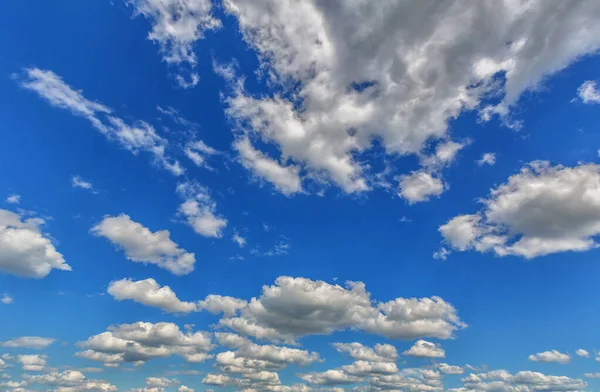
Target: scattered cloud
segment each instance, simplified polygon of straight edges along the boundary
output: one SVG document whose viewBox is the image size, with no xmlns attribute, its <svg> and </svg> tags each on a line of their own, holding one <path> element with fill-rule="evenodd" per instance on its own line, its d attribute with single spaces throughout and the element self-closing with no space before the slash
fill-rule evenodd
<svg viewBox="0 0 600 392">
<path fill-rule="evenodd" d="M 582 102 L 586 104 L 595 104 L 600 103 L 600 92 L 598 89 L 596 81 L 588 80 L 583 83 L 578 89 L 578 95 Z"/>
<path fill-rule="evenodd" d="M 84 180 L 79 176 L 72 176 L 72 186 L 75 188 L 79 188 L 90 191 L 90 192 L 94 193 L 98 193 L 90 182 Z"/>
<path fill-rule="evenodd" d="M 131 300 L 149 306 L 159 308 L 167 312 L 176 313 L 190 313 L 198 310 L 197 303 L 181 301 L 171 289 L 169 286 L 161 286 L 152 278 L 138 281 L 130 279 L 126 279 L 110 282 L 107 292 L 117 300 Z"/>
<path fill-rule="evenodd" d="M 180 205 L 179 212 L 186 217 L 187 223 L 193 228 L 196 233 L 206 237 L 221 238 L 224 230 L 227 225 L 227 220 L 216 213 L 216 203 L 212 198 L 208 190 L 196 183 L 189 182 L 181 183 L 177 186 L 177 193 L 186 200 Z"/>
<path fill-rule="evenodd" d="M 12 348 L 22 348 L 41 349 L 45 349 L 57 340 L 53 338 L 46 338 L 34 336 L 24 336 L 5 341 L 1 346 Z"/>
<path fill-rule="evenodd" d="M 40 279 L 45 277 L 54 269 L 70 272 L 71 268 L 65 261 L 62 254 L 58 252 L 48 236 L 41 232 L 41 226 L 46 222 L 40 218 L 27 218 L 7 210 L 0 209 L 0 270 L 13 275 L 24 277 Z"/>
<path fill-rule="evenodd" d="M 562 353 L 556 350 L 548 351 L 530 355 L 528 358 L 530 361 L 539 362 L 554 362 L 562 364 L 566 364 L 570 362 L 571 358 L 569 354 Z"/>
<path fill-rule="evenodd" d="M 81 371 L 75 370 L 68 370 L 61 372 L 53 371 L 49 373 L 40 375 L 24 375 L 23 377 L 27 385 L 41 385 L 49 387 L 53 390 L 61 392 L 97 391 L 108 392 L 116 392 L 118 391 L 117 387 L 111 384 L 110 382 L 102 380 L 92 380 L 87 378 Z"/>
<path fill-rule="evenodd" d="M 232 239 L 239 247 L 243 248 L 246 244 L 246 238 L 243 237 L 236 232 L 233 234 Z"/>
<path fill-rule="evenodd" d="M 132 220 L 128 215 L 122 214 L 117 216 L 107 216 L 90 230 L 92 234 L 104 237 L 111 241 L 115 246 L 123 250 L 127 258 L 132 261 L 148 264 L 154 264 L 161 268 L 165 269 L 176 275 L 185 275 L 194 271 L 195 255 L 180 248 L 178 244 L 172 241 L 168 230 L 152 231 L 141 224 Z"/>
<path fill-rule="evenodd" d="M 187 143 L 184 149 L 185 155 L 197 166 L 206 168 L 210 170 L 214 170 L 207 162 L 208 157 L 218 154 L 220 153 L 213 148 L 207 145 L 203 141 L 196 140 Z"/>
<path fill-rule="evenodd" d="M 485 164 L 492 166 L 496 163 L 496 154 L 494 153 L 484 153 L 480 159 L 476 161 L 479 166 L 481 166 Z"/>
<path fill-rule="evenodd" d="M 577 351 L 576 349 L 576 355 L 580 357 L 587 358 L 591 357 L 590 356 L 590 353 L 586 350 L 582 349 L 578 349 Z"/>
<path fill-rule="evenodd" d="M 439 344 L 435 344 L 424 340 L 418 340 L 410 349 L 403 352 L 404 355 L 419 357 L 430 358 L 445 358 L 445 352 Z"/>
<path fill-rule="evenodd" d="M 400 178 L 399 190 L 398 195 L 410 204 L 427 201 L 432 197 L 441 195 L 445 191 L 447 187 L 440 178 L 433 174 L 423 170 L 419 170 L 411 173 L 408 175 L 402 175 Z"/>
<path fill-rule="evenodd" d="M 21 199 L 21 196 L 16 194 L 11 194 L 13 195 L 9 195 L 5 200 L 6 203 L 13 204 L 19 204 Z"/>
<path fill-rule="evenodd" d="M 11 304 L 14 302 L 14 298 L 10 295 L 4 292 L 0 298 L 0 303 L 4 304 L 6 305 Z"/>
<path fill-rule="evenodd" d="M 525 392 L 544 391 L 579 391 L 586 388 L 587 384 L 580 379 L 574 379 L 564 376 L 558 376 L 546 375 L 542 373 L 529 371 L 520 371 L 513 375 L 505 370 L 497 370 L 488 372 L 472 374 L 461 379 L 464 385 L 464 389 L 450 389 L 449 392 L 472 391 L 521 391 Z"/>
<path fill-rule="evenodd" d="M 17 355 L 17 361 L 22 365 L 22 369 L 25 371 L 39 372 L 44 370 L 47 364 L 47 355 L 31 354 L 33 355 Z"/>
</svg>

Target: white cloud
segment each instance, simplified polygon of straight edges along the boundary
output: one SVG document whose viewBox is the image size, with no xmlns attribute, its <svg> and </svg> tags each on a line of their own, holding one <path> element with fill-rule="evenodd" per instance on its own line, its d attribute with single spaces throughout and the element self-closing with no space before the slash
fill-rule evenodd
<svg viewBox="0 0 600 392">
<path fill-rule="evenodd" d="M 178 388 L 177 392 L 195 392 L 195 390 L 184 385 L 182 385 Z"/>
<path fill-rule="evenodd" d="M 163 59 L 168 63 L 178 64 L 186 62 L 193 66 L 197 61 L 194 51 L 194 43 L 203 38 L 205 31 L 218 28 L 222 25 L 219 20 L 214 18 L 211 12 L 212 5 L 210 0 L 128 0 L 129 4 L 133 5 L 136 13 L 144 16 L 151 21 L 152 29 L 148 36 L 149 39 L 159 44 Z"/>
<path fill-rule="evenodd" d="M 595 81 L 589 80 L 583 83 L 578 89 L 578 95 L 582 102 L 588 104 L 593 104 L 600 103 L 600 92 Z"/>
<path fill-rule="evenodd" d="M 600 373 L 586 373 L 583 375 L 587 378 L 597 379 L 600 378 Z"/>
<path fill-rule="evenodd" d="M 21 196 L 16 194 L 11 194 L 13 195 L 9 195 L 6 199 L 5 202 L 11 204 L 19 204 L 21 199 Z"/>
<path fill-rule="evenodd" d="M 177 186 L 177 191 L 185 200 L 179 208 L 179 212 L 186 217 L 187 223 L 193 228 L 196 233 L 206 237 L 221 238 L 224 230 L 227 225 L 227 220 L 216 213 L 216 203 L 211 197 L 207 189 L 195 183 L 186 182 L 188 183 L 182 183 Z"/>
<path fill-rule="evenodd" d="M 99 223 L 92 228 L 91 232 L 95 235 L 107 238 L 116 246 L 122 249 L 129 260 L 136 262 L 154 264 L 171 272 L 176 275 L 185 275 L 191 273 L 194 269 L 195 257 L 193 253 L 187 252 L 170 239 L 170 234 L 168 230 L 152 231 L 141 224 L 132 220 L 128 215 L 122 214 L 118 216 L 107 216 Z"/>
<path fill-rule="evenodd" d="M 569 354 L 562 353 L 556 350 L 548 351 L 530 355 L 528 358 L 530 361 L 539 362 L 554 362 L 562 364 L 566 364 L 570 362 L 571 358 Z"/>
<path fill-rule="evenodd" d="M 246 244 L 246 238 L 243 237 L 236 232 L 232 237 L 232 240 L 239 246 L 243 248 Z"/>
<path fill-rule="evenodd" d="M 497 256 L 515 255 L 530 258 L 564 251 L 584 251 L 597 247 L 594 237 L 600 233 L 600 165 L 590 164 L 581 164 L 574 167 L 552 166 L 547 162 L 535 161 L 523 167 L 519 173 L 510 177 L 507 182 L 490 191 L 488 198 L 480 201 L 484 207 L 480 212 L 470 215 L 461 215 L 453 218 L 439 228 L 444 239 L 453 249 L 462 251 L 474 249 L 480 252 L 493 251 Z"/>
<path fill-rule="evenodd" d="M 132 300 L 141 303 L 145 305 L 159 308 L 167 312 L 176 313 L 190 313 L 198 310 L 197 303 L 181 301 L 171 289 L 168 285 L 161 287 L 154 279 L 150 278 L 145 280 L 135 281 L 128 279 L 124 279 L 111 282 L 108 288 L 108 293 L 118 300 Z"/>
<path fill-rule="evenodd" d="M 424 340 L 418 340 L 410 349 L 403 352 L 404 355 L 419 357 L 430 358 L 445 358 L 445 351 L 441 348 L 439 344 L 435 344 Z"/>
<path fill-rule="evenodd" d="M 398 355 L 397 350 L 394 346 L 387 344 L 376 344 L 373 349 L 357 342 L 352 343 L 333 343 L 332 345 L 338 352 L 342 353 L 346 352 L 349 356 L 358 361 L 381 362 L 393 362 L 397 360 L 399 356 Z"/>
<path fill-rule="evenodd" d="M 448 375 L 464 374 L 464 369 L 459 366 L 453 365 L 449 365 L 445 363 L 440 363 L 435 367 L 442 373 Z"/>
<path fill-rule="evenodd" d="M 524 392 L 547 391 L 579 391 L 584 390 L 588 385 L 580 379 L 574 379 L 564 376 L 560 376 L 546 375 L 542 373 L 529 371 L 522 371 L 518 372 L 514 375 L 504 370 L 496 370 L 483 373 L 472 374 L 462 379 L 466 391 L 517 391 Z"/>
<path fill-rule="evenodd" d="M 130 324 L 123 324 L 111 327 L 105 332 L 91 337 L 83 342 L 79 342 L 78 346 L 86 350 L 76 354 L 80 357 L 115 364 L 122 362 L 132 362 L 137 365 L 154 358 L 165 358 L 174 355 L 180 356 L 189 362 L 198 362 L 210 358 L 209 352 L 214 348 L 211 339 L 211 333 L 200 331 L 192 333 L 192 331 L 182 332 L 177 325 L 167 322 L 152 323 L 146 322 L 138 322 Z"/>
<path fill-rule="evenodd" d="M 84 180 L 79 176 L 72 176 L 72 186 L 75 188 L 79 188 L 87 190 L 92 192 L 93 193 L 97 193 L 94 189 L 93 185 L 89 182 Z"/>
<path fill-rule="evenodd" d="M 496 154 L 494 153 L 484 153 L 480 159 L 476 161 L 479 166 L 481 166 L 485 164 L 492 166 L 496 163 Z"/>
<path fill-rule="evenodd" d="M 52 387 L 52 390 L 60 392 L 81 392 L 85 391 L 98 392 L 117 392 L 117 387 L 104 380 L 94 380 L 88 379 L 82 372 L 75 370 L 67 370 L 63 372 L 53 371 L 49 373 L 40 375 L 23 375 L 24 379 L 28 386 L 37 384 Z"/>
<path fill-rule="evenodd" d="M 236 315 L 239 311 L 247 306 L 247 301 L 228 296 L 214 295 L 210 294 L 203 300 L 198 302 L 198 306 L 202 309 L 208 310 L 209 312 L 217 314 L 218 313 L 223 313 L 225 317 L 230 317 Z"/>
<path fill-rule="evenodd" d="M 400 187 L 398 195 L 406 200 L 411 204 L 427 201 L 432 197 L 441 195 L 447 187 L 440 178 L 433 174 L 422 169 L 400 177 Z"/>
<path fill-rule="evenodd" d="M 65 262 L 62 254 L 58 252 L 48 237 L 39 228 L 45 223 L 43 219 L 37 218 L 26 218 L 7 210 L 0 209 L 0 270 L 13 275 L 38 279 L 46 277 L 52 269 L 70 271 L 71 267 Z"/>
<path fill-rule="evenodd" d="M 52 344 L 57 340 L 53 338 L 46 338 L 34 336 L 24 336 L 9 340 L 1 344 L 5 347 L 16 348 L 23 348 L 42 349 L 46 348 Z"/>
<path fill-rule="evenodd" d="M 576 355 L 584 358 L 588 358 L 590 357 L 590 353 L 587 350 L 583 349 L 579 349 L 577 350 L 576 351 Z"/>
<path fill-rule="evenodd" d="M 21 364 L 24 371 L 43 371 L 46 366 L 47 362 L 47 356 L 43 355 L 34 354 L 32 355 L 17 355 L 17 361 Z"/>
<path fill-rule="evenodd" d="M 146 385 L 149 387 L 168 387 L 172 385 L 176 385 L 179 384 L 179 381 L 175 379 L 171 379 L 164 377 L 147 377 L 146 380 Z"/>
<path fill-rule="evenodd" d="M 240 161 L 245 167 L 253 172 L 259 177 L 272 183 L 278 191 L 286 195 L 290 195 L 302 191 L 302 183 L 299 174 L 300 168 L 294 165 L 286 166 L 267 156 L 254 148 L 247 137 L 241 137 L 234 143 L 234 147 L 240 155 Z"/>
<path fill-rule="evenodd" d="M 212 170 L 212 168 L 207 162 L 207 158 L 214 155 L 219 153 L 218 151 L 211 147 L 207 145 L 202 141 L 192 141 L 187 143 L 184 149 L 185 154 L 196 166 L 200 167 L 204 167 Z"/>
<path fill-rule="evenodd" d="M 241 81 L 233 81 L 233 93 L 227 98 L 228 114 L 239 126 L 239 133 L 252 134 L 279 147 L 281 157 L 292 165 L 301 166 L 308 176 L 328 179 L 349 193 L 369 190 L 367 167 L 359 156 L 372 147 L 373 140 L 378 140 L 389 155 L 421 154 L 433 141 L 448 141 L 448 123 L 466 110 L 479 109 L 484 120 L 497 113 L 510 124 L 511 107 L 516 105 L 523 92 L 534 89 L 547 77 L 563 69 L 585 54 L 593 53 L 600 47 L 599 4 L 591 0 L 559 6 L 546 2 L 504 0 L 484 3 L 466 3 L 456 0 L 433 6 L 427 2 L 375 2 L 267 0 L 259 2 L 224 0 L 225 11 L 236 17 L 245 40 L 257 53 L 263 70 L 275 87 L 273 91 L 291 94 L 255 95 L 245 90 Z M 499 103 L 481 108 L 482 99 L 496 98 Z M 559 18 L 561 23 L 545 23 Z"/>
<path fill-rule="evenodd" d="M 299 337 L 316 334 L 328 334 L 347 329 L 360 330 L 394 339 L 409 339 L 428 336 L 446 339 L 453 336 L 454 331 L 466 327 L 459 319 L 453 306 L 438 297 L 426 298 L 399 298 L 386 302 L 373 301 L 362 282 L 347 282 L 346 287 L 308 279 L 282 276 L 277 278 L 274 286 L 264 286 L 261 297 L 253 298 L 237 317 L 224 317 L 218 322 L 221 326 L 230 328 L 241 334 L 263 339 L 293 342 Z"/>
<path fill-rule="evenodd" d="M 107 139 L 116 141 L 124 148 L 135 155 L 140 151 L 146 151 L 153 155 L 155 161 L 174 175 L 182 175 L 184 171 L 178 161 L 170 159 L 166 154 L 167 140 L 159 136 L 150 124 L 140 121 L 133 125 L 128 125 L 120 118 L 114 116 L 111 109 L 100 103 L 86 99 L 81 90 L 75 90 L 63 81 L 61 77 L 51 71 L 34 68 L 26 68 L 20 86 L 35 92 L 53 106 L 70 111 L 73 115 L 86 118 L 91 122 L 92 126 L 102 133 Z"/>
<path fill-rule="evenodd" d="M 0 302 L 3 304 L 9 305 L 7 304 L 12 304 L 14 300 L 13 297 L 6 293 L 4 293 L 0 298 Z"/>
</svg>

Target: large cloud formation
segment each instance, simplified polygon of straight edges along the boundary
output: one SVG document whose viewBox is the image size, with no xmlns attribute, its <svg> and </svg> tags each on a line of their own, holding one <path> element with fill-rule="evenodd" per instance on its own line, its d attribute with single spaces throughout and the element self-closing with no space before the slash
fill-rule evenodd
<svg viewBox="0 0 600 392">
<path fill-rule="evenodd" d="M 581 164 L 575 167 L 553 166 L 547 161 L 535 161 L 523 167 L 519 173 L 510 177 L 507 182 L 490 191 L 488 198 L 481 200 L 484 208 L 476 214 L 462 215 L 453 218 L 439 228 L 446 243 L 458 251 L 473 250 L 481 252 L 492 252 L 499 256 L 514 255 L 529 258 L 565 251 L 584 251 L 597 247 L 594 237 L 600 234 L 600 164 Z"/>
<path fill-rule="evenodd" d="M 412 193 L 405 178 L 399 194 L 410 202 L 424 201 L 444 191 L 437 168 L 427 166 L 436 144 L 449 142 L 448 122 L 467 110 L 478 110 L 483 121 L 498 114 L 509 127 L 518 125 L 510 117 L 510 109 L 525 91 L 535 88 L 545 78 L 600 47 L 600 3 L 594 0 L 565 2 L 529 0 L 524 1 L 506 0 L 489 2 L 453 1 L 324 1 L 266 0 L 262 1 L 224 0 L 225 10 L 236 18 L 245 41 L 256 50 L 266 74 L 278 93 L 271 96 L 254 96 L 229 70 L 220 73 L 232 80 L 233 91 L 226 99 L 229 117 L 240 127 L 241 158 L 245 166 L 286 194 L 299 191 L 298 168 L 306 169 L 305 177 L 334 183 L 347 192 L 360 192 L 372 188 L 372 174 L 357 156 L 371 148 L 377 139 L 388 154 L 399 155 L 418 154 L 426 171 L 418 177 L 419 190 Z M 247 157 L 250 146 L 247 136 L 278 146 L 278 159 L 272 159 L 252 148 L 253 156 L 261 157 L 262 165 L 254 164 Z"/>
</svg>

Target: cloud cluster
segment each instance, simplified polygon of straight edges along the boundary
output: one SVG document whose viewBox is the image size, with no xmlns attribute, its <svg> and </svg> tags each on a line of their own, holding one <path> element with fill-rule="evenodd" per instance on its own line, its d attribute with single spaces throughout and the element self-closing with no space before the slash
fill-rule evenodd
<svg viewBox="0 0 600 392">
<path fill-rule="evenodd" d="M 85 391 L 98 392 L 114 392 L 118 391 L 117 387 L 108 382 L 109 381 L 88 379 L 82 372 L 75 370 L 67 370 L 63 372 L 54 371 L 46 374 L 38 375 L 24 375 L 24 381 L 29 385 L 40 385 L 51 388 L 53 390 L 59 392 L 81 392 Z"/>
<path fill-rule="evenodd" d="M 600 232 L 600 165 L 592 164 L 581 164 L 574 167 L 554 166 L 544 161 L 535 161 L 524 166 L 520 172 L 510 177 L 507 182 L 491 190 L 488 198 L 480 200 L 484 207 L 479 213 L 454 217 L 439 228 L 446 243 L 452 248 L 459 251 L 474 250 L 481 252 L 492 252 L 499 256 L 514 255 L 524 257 L 528 259 L 553 253 L 569 251 L 585 251 L 596 247 L 597 243 L 594 239 Z"/>
<path fill-rule="evenodd" d="M 563 69 L 584 55 L 595 52 L 600 46 L 599 3 L 592 1 L 559 4 L 529 0 L 517 2 L 511 0 L 477 3 L 456 0 L 433 4 L 429 2 L 375 2 L 267 0 L 259 2 L 224 0 L 224 9 L 236 18 L 245 41 L 256 51 L 265 74 L 277 93 L 270 96 L 255 96 L 228 72 L 224 75 L 233 80 L 231 93 L 226 99 L 229 117 L 238 125 L 245 148 L 240 152 L 241 160 L 260 177 L 273 183 L 277 189 L 292 194 L 300 189 L 299 172 L 310 178 L 334 183 L 347 192 L 361 192 L 371 188 L 369 169 L 359 156 L 372 148 L 374 139 L 378 141 L 390 156 L 417 154 L 425 163 L 436 154 L 436 145 L 449 142 L 448 123 L 466 110 L 478 110 L 484 122 L 497 114 L 509 125 L 515 125 L 510 118 L 510 109 L 524 92 L 535 88 L 545 77 Z M 446 190 L 438 170 L 424 165 L 423 169 L 401 179 L 400 194 L 410 202 L 424 201 Z M 275 159 L 253 147 L 248 137 L 278 146 Z M 417 185 L 418 191 L 409 192 L 411 183 Z M 562 23 L 545 23 L 559 18 Z"/>
<path fill-rule="evenodd" d="M 440 346 L 430 342 L 423 340 L 418 340 L 410 349 L 403 352 L 404 355 L 419 357 L 428 358 L 445 358 L 445 352 Z"/>
<path fill-rule="evenodd" d="M 210 333 L 200 331 L 192 333 L 191 331 L 182 332 L 177 325 L 167 322 L 154 323 L 144 322 L 138 322 L 130 324 L 125 324 L 109 327 L 107 331 L 91 337 L 85 341 L 77 343 L 79 347 L 86 350 L 76 353 L 79 357 L 102 362 L 113 366 L 123 362 L 131 362 L 135 364 L 141 364 L 153 358 L 165 358 L 176 354 L 189 362 L 202 362 L 211 357 L 208 353 L 214 348 Z"/>
<path fill-rule="evenodd" d="M 499 370 L 481 373 L 473 374 L 461 379 L 465 388 L 457 389 L 451 389 L 452 392 L 483 391 L 518 391 L 523 392 L 546 391 L 579 391 L 586 388 L 587 384 L 580 379 L 574 379 L 564 376 L 558 376 L 546 375 L 538 372 L 526 371 L 520 371 L 514 375 L 504 370 Z"/>
<path fill-rule="evenodd" d="M 128 215 L 123 214 L 116 216 L 107 216 L 99 223 L 92 228 L 91 232 L 95 235 L 104 237 L 111 241 L 114 245 L 122 249 L 129 260 L 136 262 L 154 264 L 171 272 L 176 275 L 183 275 L 191 273 L 194 269 L 195 255 L 180 248 L 176 243 L 171 240 L 169 231 L 165 230 L 154 232 L 139 223 L 133 221 Z"/>
<path fill-rule="evenodd" d="M 92 126 L 102 133 L 107 139 L 115 141 L 127 150 L 134 154 L 143 151 L 150 153 L 156 162 L 174 175 L 182 175 L 184 171 L 179 162 L 168 157 L 166 150 L 168 144 L 167 140 L 158 135 L 153 127 L 148 123 L 140 121 L 135 124 L 130 125 L 120 118 L 112 114 L 113 110 L 99 102 L 91 101 L 84 97 L 82 90 L 76 90 L 64 82 L 62 78 L 50 70 L 44 70 L 37 68 L 25 68 L 23 77 L 19 78 L 21 86 L 35 92 L 53 106 L 70 111 L 73 115 L 85 118 L 91 122 Z"/>
<path fill-rule="evenodd" d="M 40 227 L 45 223 L 43 219 L 37 218 L 28 218 L 24 215 L 20 215 L 7 210 L 0 209 L 0 271 L 17 276 L 40 279 L 45 277 L 54 269 L 66 271 L 70 271 L 71 267 L 66 263 L 62 254 L 58 252 L 49 237 L 41 232 Z"/>
</svg>

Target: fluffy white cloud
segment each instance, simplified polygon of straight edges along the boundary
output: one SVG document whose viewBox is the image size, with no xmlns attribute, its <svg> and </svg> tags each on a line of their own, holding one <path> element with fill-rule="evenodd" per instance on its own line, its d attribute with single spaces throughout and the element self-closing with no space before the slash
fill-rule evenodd
<svg viewBox="0 0 600 392">
<path fill-rule="evenodd" d="M 576 350 L 576 355 L 580 356 L 581 357 L 588 358 L 590 357 L 590 353 L 587 350 L 583 349 L 580 349 Z"/>
<path fill-rule="evenodd" d="M 247 301 L 240 299 L 232 297 L 227 296 L 215 295 L 212 294 L 207 296 L 204 300 L 198 302 L 199 307 L 208 311 L 215 314 L 219 313 L 223 313 L 225 317 L 230 317 L 236 315 L 239 311 L 247 306 Z"/>
<path fill-rule="evenodd" d="M 177 185 L 177 193 L 185 199 L 184 203 L 179 208 L 179 212 L 186 217 L 187 223 L 193 228 L 196 233 L 206 237 L 220 238 L 224 229 L 227 225 L 227 220 L 216 213 L 216 203 L 211 197 L 207 189 L 196 183 L 187 182 Z"/>
<path fill-rule="evenodd" d="M 578 95 L 582 102 L 588 104 L 593 104 L 600 103 L 600 92 L 595 81 L 588 80 L 583 83 L 578 89 Z"/>
<path fill-rule="evenodd" d="M 301 374 L 298 376 L 303 380 L 311 384 L 322 385 L 335 385 L 352 384 L 357 383 L 363 381 L 363 378 L 358 376 L 354 376 L 341 370 L 334 369 L 319 373 L 316 372 Z"/>
<path fill-rule="evenodd" d="M 26 68 L 20 86 L 35 92 L 53 106 L 70 111 L 74 115 L 88 119 L 94 127 L 110 140 L 114 140 L 124 148 L 135 154 L 141 151 L 145 151 L 153 155 L 155 161 L 173 174 L 180 175 L 185 173 L 178 161 L 170 159 L 166 154 L 167 140 L 159 136 L 151 125 L 145 122 L 141 121 L 133 125 L 126 124 L 122 119 L 112 115 L 113 110 L 100 103 L 86 99 L 81 90 L 75 90 L 63 81 L 61 77 L 51 71 L 34 68 Z"/>
<path fill-rule="evenodd" d="M 590 164 L 581 164 L 575 167 L 551 166 L 548 162 L 536 161 L 524 166 L 519 173 L 510 177 L 507 182 L 490 191 L 488 198 L 480 201 L 485 207 L 477 214 L 457 216 L 438 228 L 447 243 L 453 248 L 461 251 L 473 249 L 481 252 L 492 251 L 499 256 L 514 255 L 531 258 L 548 254 L 567 251 L 584 251 L 597 247 L 594 237 L 600 233 L 600 165 Z"/>
<path fill-rule="evenodd" d="M 423 340 L 418 340 L 410 349 L 403 352 L 404 355 L 419 357 L 432 358 L 445 358 L 445 352 L 440 346 L 430 342 Z"/>
<path fill-rule="evenodd" d="M 154 264 L 165 269 L 176 275 L 183 275 L 191 273 L 194 269 L 195 255 L 182 249 L 170 239 L 170 234 L 168 230 L 153 232 L 139 223 L 134 221 L 127 215 L 123 214 L 117 216 L 107 216 L 99 223 L 92 228 L 91 232 L 95 235 L 107 238 L 116 246 L 122 249 L 129 260 L 136 262 Z"/>
<path fill-rule="evenodd" d="M 302 185 L 299 173 L 300 169 L 294 165 L 286 166 L 267 156 L 254 148 L 251 143 L 248 137 L 241 137 L 234 144 L 234 148 L 238 151 L 240 158 L 240 162 L 259 177 L 270 182 L 282 193 L 286 195 L 290 195 L 302 191 Z"/>
<path fill-rule="evenodd" d="M 129 279 L 124 279 L 111 282 L 108 288 L 108 293 L 118 300 L 132 300 L 148 306 L 156 307 L 168 312 L 175 313 L 190 313 L 198 310 L 197 303 L 181 301 L 168 285 L 161 287 L 154 279 L 149 278 L 144 280 L 136 281 Z"/>
<path fill-rule="evenodd" d="M 200 167 L 204 167 L 208 169 L 212 170 L 212 168 L 207 162 L 207 158 L 213 155 L 218 154 L 218 151 L 211 147 L 207 145 L 202 141 L 192 141 L 187 143 L 184 149 L 185 154 L 196 166 Z"/>
<path fill-rule="evenodd" d="M 546 375 L 542 373 L 529 371 L 520 371 L 514 375 L 504 370 L 497 370 L 483 373 L 472 374 L 461 379 L 465 387 L 462 391 L 498 391 L 502 392 L 515 391 L 524 392 L 547 391 L 580 391 L 586 388 L 587 384 L 580 379 L 574 379 L 564 376 L 560 376 Z"/>
<path fill-rule="evenodd" d="M 381 362 L 393 362 L 397 360 L 399 356 L 395 347 L 388 344 L 376 344 L 373 349 L 357 342 L 351 343 L 333 343 L 332 345 L 339 353 L 348 353 L 349 356 L 358 361 Z"/>
<path fill-rule="evenodd" d="M 446 186 L 441 179 L 434 174 L 423 170 L 419 170 L 400 177 L 400 187 L 398 195 L 406 200 L 411 204 L 428 200 L 432 197 L 441 195 L 445 190 Z"/>
<path fill-rule="evenodd" d="M 443 339 L 453 337 L 453 332 L 466 326 L 459 318 L 454 307 L 439 297 L 425 298 L 399 298 L 386 302 L 378 302 L 371 299 L 362 282 L 347 282 L 346 287 L 308 279 L 282 276 L 278 278 L 273 286 L 264 286 L 261 297 L 252 299 L 242 310 L 238 317 L 224 317 L 218 322 L 221 326 L 230 328 L 241 334 L 263 339 L 294 342 L 296 338 L 313 334 L 327 334 L 346 329 L 362 330 L 368 333 L 378 334 L 395 339 L 409 339 L 428 336 Z"/>
<path fill-rule="evenodd" d="M 442 373 L 448 375 L 464 374 L 464 370 L 462 367 L 454 365 L 449 365 L 445 363 L 440 363 L 435 367 Z"/>
<path fill-rule="evenodd" d="M 136 13 L 145 16 L 152 23 L 152 29 L 148 36 L 149 39 L 159 44 L 163 58 L 168 63 L 178 64 L 185 62 L 193 66 L 197 62 L 193 46 L 196 41 L 203 38 L 205 31 L 219 28 L 222 23 L 211 14 L 212 5 L 210 0 L 130 0 L 129 4 L 133 5 Z"/>
<path fill-rule="evenodd" d="M 43 355 L 34 354 L 30 355 L 17 355 L 17 361 L 21 364 L 24 371 L 43 371 L 46 366 L 47 362 L 47 356 Z"/>
<path fill-rule="evenodd" d="M 5 200 L 6 203 L 13 204 L 19 204 L 20 202 L 21 196 L 16 194 L 12 194 L 14 195 L 9 195 Z"/>
<path fill-rule="evenodd" d="M 76 188 L 80 188 L 83 189 L 96 193 L 96 192 L 93 187 L 93 186 L 90 182 L 86 181 L 79 176 L 72 176 L 72 186 Z"/>
<path fill-rule="evenodd" d="M 46 338 L 34 336 L 24 336 L 9 340 L 1 344 L 5 347 L 16 348 L 23 348 L 42 349 L 46 348 L 52 344 L 57 340 L 53 338 Z"/>
<path fill-rule="evenodd" d="M 7 210 L 0 209 L 0 271 L 19 276 L 38 279 L 46 277 L 52 269 L 70 271 L 71 267 L 65 262 L 62 254 L 58 252 L 48 237 L 41 232 L 40 227 L 45 223 L 43 219 L 37 218 L 27 218 Z"/>
<path fill-rule="evenodd" d="M 165 322 L 156 323 L 142 322 L 125 324 L 109 327 L 108 331 L 91 337 L 83 342 L 79 342 L 78 346 L 87 350 L 78 353 L 77 355 L 84 358 L 115 364 L 123 362 L 143 363 L 154 358 L 165 358 L 174 355 L 180 356 L 190 362 L 197 362 L 211 358 L 208 354 L 214 347 L 211 341 L 211 334 L 207 332 L 182 332 L 176 324 Z"/>
<path fill-rule="evenodd" d="M 12 304 L 14 300 L 13 297 L 6 293 L 4 293 L 0 298 L 0 303 L 8 305 L 8 304 Z"/>
<path fill-rule="evenodd" d="M 496 154 L 494 153 L 484 153 L 481 158 L 477 162 L 478 165 L 481 166 L 485 164 L 492 166 L 496 163 Z"/>
<path fill-rule="evenodd" d="M 27 384 L 37 384 L 52 387 L 52 390 L 60 392 L 78 392 L 82 391 L 103 392 L 115 392 L 118 390 L 116 386 L 112 385 L 108 381 L 88 379 L 84 374 L 76 370 L 67 370 L 63 372 L 54 371 L 46 374 L 38 375 L 24 375 L 23 377 Z"/>
<path fill-rule="evenodd" d="M 181 385 L 177 390 L 177 392 L 195 392 L 195 390 L 184 385 Z"/>
<path fill-rule="evenodd" d="M 558 363 L 565 364 L 569 363 L 571 359 L 570 355 L 560 352 L 556 350 L 548 351 L 530 355 L 528 358 L 530 361 L 539 362 L 554 362 Z"/>
<path fill-rule="evenodd" d="M 246 244 L 247 240 L 236 232 L 232 237 L 232 240 L 239 246 L 243 248 Z"/>
<path fill-rule="evenodd" d="M 146 380 L 146 385 L 149 387 L 167 387 L 173 385 L 179 384 L 179 381 L 175 379 L 171 379 L 164 377 L 147 377 Z"/>
<path fill-rule="evenodd" d="M 256 134 L 258 138 L 279 146 L 281 161 L 293 160 L 291 164 L 305 168 L 308 176 L 331 180 L 349 193 L 369 190 L 367 166 L 361 162 L 360 154 L 370 149 L 374 139 L 378 140 L 389 155 L 421 154 L 438 141 L 448 141 L 448 122 L 466 110 L 480 109 L 483 121 L 498 113 L 510 124 L 509 113 L 523 92 L 534 88 L 545 78 L 600 47 L 599 4 L 592 0 L 557 6 L 551 2 L 503 0 L 481 4 L 458 0 L 434 4 L 427 2 L 398 2 L 265 0 L 260 2 L 224 0 L 225 11 L 236 17 L 245 40 L 257 52 L 263 68 L 278 92 L 282 90 L 290 94 L 254 95 L 244 89 L 243 82 L 234 83 L 233 92 L 227 99 L 229 116 L 238 123 L 240 132 Z M 497 97 L 499 103 L 481 108 L 482 98 Z M 560 18 L 561 23 L 545 23 Z"/>
</svg>

